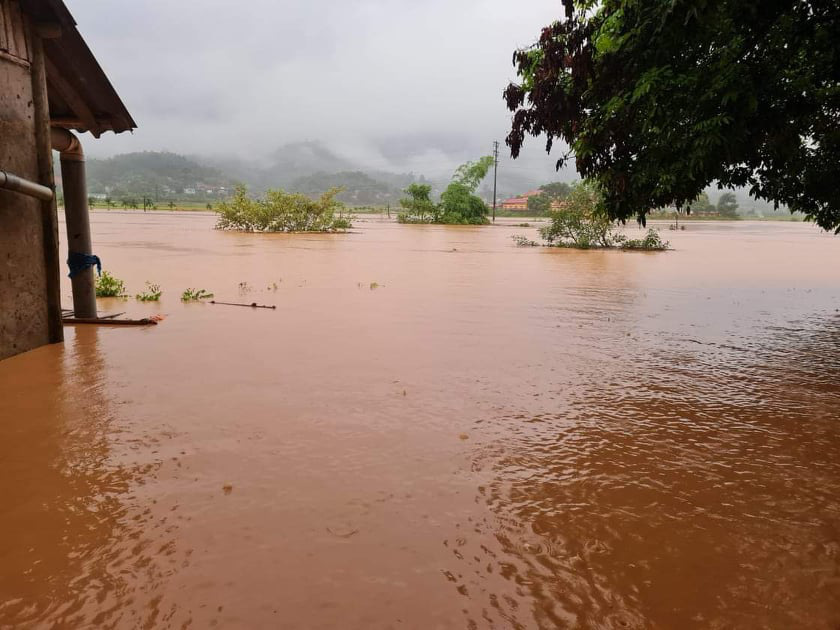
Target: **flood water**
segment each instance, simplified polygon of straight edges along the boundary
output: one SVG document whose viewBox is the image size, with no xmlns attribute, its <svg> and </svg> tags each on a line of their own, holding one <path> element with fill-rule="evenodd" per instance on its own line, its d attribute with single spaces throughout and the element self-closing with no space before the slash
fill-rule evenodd
<svg viewBox="0 0 840 630">
<path fill-rule="evenodd" d="M 65 327 L 66 342 L 0 362 L 0 628 L 838 628 L 840 616 L 840 240 L 803 223 L 690 223 L 684 232 L 663 231 L 675 249 L 666 253 L 586 252 L 513 247 L 511 234 L 535 235 L 535 228 L 402 226 L 371 217 L 345 235 L 259 235 L 215 232 L 211 215 L 98 212 L 93 217 L 95 251 L 133 295 L 149 280 L 164 289 L 160 303 L 100 299 L 100 311 L 165 316 L 159 326 L 145 328 Z M 186 287 L 211 289 L 218 300 L 276 305 L 275 310 L 180 302 Z"/>
</svg>

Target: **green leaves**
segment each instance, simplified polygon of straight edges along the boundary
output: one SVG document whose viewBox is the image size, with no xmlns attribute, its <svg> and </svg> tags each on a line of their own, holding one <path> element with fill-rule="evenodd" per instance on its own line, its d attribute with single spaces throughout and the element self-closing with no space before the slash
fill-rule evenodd
<svg viewBox="0 0 840 630">
<path fill-rule="evenodd" d="M 725 187 L 747 186 L 752 195 L 803 212 L 825 229 L 840 229 L 840 154 L 837 128 L 840 115 L 840 3 L 831 0 L 775 4 L 737 0 L 682 2 L 667 0 L 607 0 L 598 4 L 566 1 L 567 20 L 546 26 L 537 44 L 513 57 L 522 83 L 509 85 L 504 95 L 514 120 L 506 142 L 516 158 L 527 135 L 546 136 L 548 151 L 558 139 L 572 149 L 578 173 L 602 187 L 604 209 L 612 219 L 643 218 L 652 207 L 685 206 L 713 182 Z"/>
<path fill-rule="evenodd" d="M 411 197 L 400 199 L 400 205 L 407 211 L 398 215 L 398 220 L 403 223 L 410 222 L 437 222 L 439 217 L 439 208 L 430 200 L 431 189 L 431 185 L 425 184 L 411 183 L 405 192 Z"/>
<path fill-rule="evenodd" d="M 97 279 L 95 289 L 96 297 L 125 297 L 125 282 L 113 276 L 105 269 Z"/>
<path fill-rule="evenodd" d="M 314 200 L 302 194 L 288 193 L 279 189 L 266 191 L 264 199 L 253 199 L 248 197 L 246 188 L 239 186 L 230 201 L 220 203 L 216 211 L 219 216 L 216 227 L 220 229 L 230 229 L 251 232 L 329 232 L 342 231 L 351 227 L 352 215 L 345 210 L 343 204 L 334 198 L 341 192 L 341 188 L 333 188 Z"/>
<path fill-rule="evenodd" d="M 181 300 L 182 302 L 186 302 L 199 301 L 204 299 L 208 299 L 214 297 L 214 294 L 207 291 L 203 289 L 198 289 L 188 288 L 182 293 Z"/>
<path fill-rule="evenodd" d="M 146 281 L 146 290 L 140 293 L 135 296 L 136 300 L 146 302 L 159 301 L 162 294 L 162 291 L 159 285 Z"/>
<path fill-rule="evenodd" d="M 478 186 L 494 163 L 494 157 L 489 155 L 482 157 L 475 162 L 468 162 L 458 167 L 453 177 L 453 181 L 464 186 L 471 193 L 475 192 Z"/>
<path fill-rule="evenodd" d="M 405 191 L 411 196 L 400 200 L 400 204 L 407 211 L 398 215 L 398 221 L 404 223 L 487 224 L 487 206 L 481 199 L 473 194 L 495 160 L 492 156 L 485 156 L 474 162 L 467 162 L 456 169 L 452 181 L 441 195 L 440 204 L 434 204 L 430 198 L 431 186 L 412 183 Z"/>
</svg>

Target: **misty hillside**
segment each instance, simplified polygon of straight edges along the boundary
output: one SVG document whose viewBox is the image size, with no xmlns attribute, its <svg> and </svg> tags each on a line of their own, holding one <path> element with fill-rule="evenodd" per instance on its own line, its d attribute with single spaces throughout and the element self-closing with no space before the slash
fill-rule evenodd
<svg viewBox="0 0 840 630">
<path fill-rule="evenodd" d="M 285 144 L 273 152 L 266 160 L 249 162 L 234 159 L 216 158 L 195 158 L 201 162 L 224 171 L 245 184 L 252 193 L 260 194 L 270 188 L 280 188 L 313 196 L 319 195 L 334 187 L 344 188 L 338 199 L 352 205 L 373 205 L 396 204 L 403 195 L 403 189 L 415 181 L 424 181 L 423 175 L 417 177 L 412 173 L 398 173 L 382 171 L 364 171 L 360 165 L 338 155 L 319 142 L 308 141 Z"/>
<path fill-rule="evenodd" d="M 423 176 L 377 171 L 366 173 L 349 161 L 335 155 L 320 143 L 303 142 L 284 145 L 262 162 L 180 155 L 166 152 L 127 153 L 106 159 L 89 159 L 87 163 L 88 191 L 95 196 L 107 195 L 116 200 L 125 197 L 147 196 L 156 200 L 204 201 L 227 197 L 236 185 L 243 184 L 253 193 L 262 194 L 267 188 L 277 188 L 317 196 L 334 187 L 344 188 L 338 199 L 351 205 L 396 205 L 403 194 L 402 190 L 414 181 L 425 181 Z"/>
<path fill-rule="evenodd" d="M 301 193 L 311 196 L 316 196 L 332 188 L 343 188 L 337 198 L 341 201 L 350 205 L 376 205 L 397 204 L 400 198 L 404 195 L 402 191 L 411 181 L 401 186 L 396 186 L 380 181 L 361 171 L 344 171 L 336 173 L 330 173 L 320 172 L 297 178 L 287 188 L 292 191 Z"/>
<path fill-rule="evenodd" d="M 340 156 L 321 143 L 308 141 L 285 144 L 271 153 L 267 159 L 250 161 L 234 158 L 186 156 L 168 152 L 146 152 L 122 154 L 109 159 L 88 159 L 88 186 L 91 196 L 109 196 L 116 200 L 127 197 L 147 196 L 157 201 L 212 201 L 228 196 L 236 185 L 244 184 L 252 194 L 261 194 L 270 188 L 279 188 L 315 197 L 334 187 L 344 188 L 338 199 L 350 205 L 397 205 L 406 187 L 413 182 L 430 183 L 435 199 L 447 185 L 449 179 L 429 180 L 421 174 L 392 172 L 380 170 L 364 170 L 360 165 Z M 542 182 L 526 169 L 510 167 L 503 164 L 498 171 L 497 197 L 500 202 L 506 198 L 537 188 Z M 487 203 L 492 203 L 492 173 L 481 184 L 478 193 Z"/>
<path fill-rule="evenodd" d="M 144 152 L 123 154 L 107 159 L 87 159 L 88 193 L 97 196 L 109 196 L 116 201 L 128 197 L 147 196 L 157 201 L 210 201 L 227 197 L 236 185 L 243 184 L 254 194 L 262 194 L 267 188 L 281 188 L 315 197 L 332 188 L 344 188 L 337 199 L 351 206 L 397 206 L 406 186 L 414 182 L 431 183 L 434 198 L 445 188 L 447 180 L 431 181 L 420 175 L 382 171 L 365 171 L 316 142 L 301 142 L 283 145 L 262 162 L 188 156 L 167 152 Z M 502 167 L 498 172 L 497 199 L 501 201 L 538 187 L 541 183 L 529 176 L 528 172 Z M 787 214 L 786 207 L 774 211 L 772 204 L 750 198 L 747 189 L 734 190 L 739 206 L 737 212 L 743 216 L 769 216 Z M 488 204 L 492 202 L 492 174 L 481 183 L 478 193 Z M 705 191 L 714 205 L 723 192 L 711 186 Z M 56 173 L 61 174 L 57 164 Z"/>
<path fill-rule="evenodd" d="M 157 199 L 179 199 L 193 197 L 200 198 L 225 196 L 235 185 L 236 180 L 218 169 L 202 165 L 184 156 L 166 152 L 142 152 L 124 154 L 105 159 L 88 159 L 86 163 L 89 194 L 106 195 L 116 199 L 122 196 L 147 196 Z"/>
</svg>

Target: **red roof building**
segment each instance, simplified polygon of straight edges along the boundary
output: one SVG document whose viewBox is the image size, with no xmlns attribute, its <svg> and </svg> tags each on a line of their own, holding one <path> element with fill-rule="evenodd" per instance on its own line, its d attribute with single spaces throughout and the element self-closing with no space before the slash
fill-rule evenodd
<svg viewBox="0 0 840 630">
<path fill-rule="evenodd" d="M 543 191 L 538 189 L 524 193 L 521 195 L 504 200 L 501 204 L 501 209 L 514 212 L 523 212 L 528 210 L 528 199 L 533 196 L 540 195 Z M 563 206 L 561 201 L 553 200 L 551 206 L 552 210 L 558 209 Z"/>
</svg>

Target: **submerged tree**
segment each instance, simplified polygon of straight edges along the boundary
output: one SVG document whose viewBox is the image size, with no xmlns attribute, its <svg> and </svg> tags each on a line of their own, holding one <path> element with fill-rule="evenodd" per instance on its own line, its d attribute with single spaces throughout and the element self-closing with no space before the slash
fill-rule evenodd
<svg viewBox="0 0 840 630">
<path fill-rule="evenodd" d="M 628 239 L 625 235 L 615 231 L 613 221 L 607 217 L 603 207 L 603 196 L 596 183 L 583 181 L 572 186 L 564 205 L 550 213 L 550 223 L 540 229 L 540 235 L 548 246 L 580 249 L 603 248 L 658 250 L 668 249 L 669 244 L 661 240 L 657 231 L 650 229 L 642 239 Z M 531 241 L 521 239 L 516 242 L 521 245 L 534 245 Z"/>
<path fill-rule="evenodd" d="M 442 194 L 440 204 L 434 204 L 430 198 L 431 187 L 426 184 L 412 184 L 405 190 L 411 197 L 402 199 L 400 202 L 405 211 L 399 214 L 398 221 L 404 223 L 488 224 L 487 214 L 488 209 L 484 201 L 474 194 L 478 186 L 493 163 L 493 156 L 485 156 L 474 162 L 468 162 L 458 167 L 451 182 Z"/>
<path fill-rule="evenodd" d="M 410 196 L 400 200 L 400 205 L 406 210 L 405 214 L 415 217 L 421 222 L 436 222 L 439 209 L 437 205 L 430 199 L 431 190 L 431 186 L 427 184 L 411 183 L 405 191 Z"/>
<path fill-rule="evenodd" d="M 572 156 L 582 177 L 595 179 L 604 191 L 604 207 L 610 217 L 623 220 L 636 216 L 643 222 L 649 209 L 668 206 L 686 207 L 713 181 L 723 188 L 748 186 L 751 195 L 802 213 L 825 229 L 840 230 L 840 86 L 840 4 L 835 0 L 760 2 L 756 0 L 722 0 L 714 2 L 674 2 L 670 0 L 564 0 L 565 19 L 545 27 L 536 45 L 513 54 L 520 80 L 505 89 L 505 101 L 515 117 L 507 142 L 516 158 L 527 135 L 546 135 L 548 152 L 558 138 L 570 146 L 569 152 L 557 161 L 558 168 Z"/>
<path fill-rule="evenodd" d="M 734 193 L 730 192 L 724 192 L 717 201 L 717 210 L 720 215 L 724 217 L 733 218 L 737 217 L 737 210 L 738 206 L 737 199 Z"/>
<path fill-rule="evenodd" d="M 589 182 L 580 182 L 572 188 L 565 205 L 560 209 L 551 213 L 551 222 L 540 229 L 540 235 L 549 245 L 584 249 L 613 247 L 617 242 L 613 230 L 613 221 L 608 218 L 603 211 L 603 198 L 596 186 Z"/>
<path fill-rule="evenodd" d="M 709 214 L 714 213 L 717 209 L 715 205 L 711 203 L 710 199 L 707 193 L 703 191 L 692 201 L 688 205 L 688 210 L 701 214 Z"/>
</svg>

